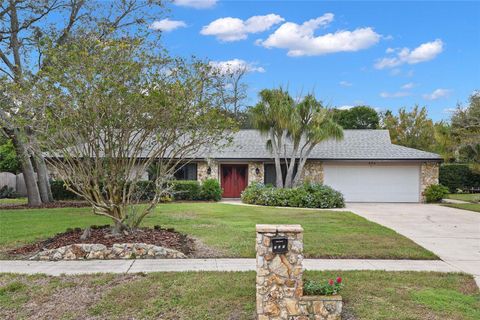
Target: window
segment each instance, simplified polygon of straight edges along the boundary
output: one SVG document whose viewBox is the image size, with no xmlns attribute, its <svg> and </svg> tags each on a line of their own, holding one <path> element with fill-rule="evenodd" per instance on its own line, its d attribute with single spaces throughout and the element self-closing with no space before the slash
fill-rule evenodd
<svg viewBox="0 0 480 320">
<path fill-rule="evenodd" d="M 195 163 L 190 163 L 188 164 L 179 166 L 174 174 L 175 179 L 178 180 L 197 180 L 197 164 Z"/>
<path fill-rule="evenodd" d="M 264 184 L 270 184 L 275 186 L 276 184 L 276 171 L 275 164 L 265 164 L 264 167 Z M 283 181 L 285 181 L 287 170 L 287 168 L 286 164 L 282 163 L 281 166 L 282 173 L 282 177 Z M 293 175 L 295 176 L 295 175 L 297 171 L 297 164 L 295 164 L 294 169 Z"/>
</svg>

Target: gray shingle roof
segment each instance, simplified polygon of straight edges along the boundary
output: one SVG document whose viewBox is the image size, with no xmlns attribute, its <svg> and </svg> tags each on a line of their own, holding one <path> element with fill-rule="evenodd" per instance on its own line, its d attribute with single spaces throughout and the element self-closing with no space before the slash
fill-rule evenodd
<svg viewBox="0 0 480 320">
<path fill-rule="evenodd" d="M 310 156 L 311 159 L 332 160 L 425 160 L 441 160 L 440 156 L 436 154 L 392 144 L 390 138 L 388 130 L 344 130 L 344 139 L 339 141 L 332 140 L 328 140 L 321 143 L 314 148 Z M 229 159 L 269 159 L 273 157 L 267 149 L 266 144 L 267 137 L 261 134 L 256 130 L 241 130 L 233 134 L 233 143 L 229 146 L 220 150 L 213 150 L 206 152 L 200 152 L 194 157 L 198 158 Z"/>
</svg>

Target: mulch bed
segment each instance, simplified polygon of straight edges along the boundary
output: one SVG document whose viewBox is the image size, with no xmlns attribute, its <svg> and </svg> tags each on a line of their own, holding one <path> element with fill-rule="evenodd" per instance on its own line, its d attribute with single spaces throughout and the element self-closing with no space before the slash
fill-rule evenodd
<svg viewBox="0 0 480 320">
<path fill-rule="evenodd" d="M 113 236 L 110 225 L 104 226 L 92 226 L 90 236 L 84 240 L 80 239 L 84 231 L 80 228 L 70 229 L 63 233 L 60 233 L 49 239 L 30 244 L 8 251 L 8 254 L 26 256 L 31 255 L 43 249 L 54 249 L 73 244 L 102 244 L 110 248 L 115 243 L 143 243 L 155 245 L 177 250 L 187 255 L 191 254 L 194 250 L 195 246 L 194 240 L 185 235 L 175 231 L 172 228 L 166 229 L 156 226 L 153 228 L 139 228 L 134 232 L 126 234 L 114 235 Z"/>
<path fill-rule="evenodd" d="M 37 206 L 33 207 L 26 204 L 0 204 L 0 210 L 3 209 L 7 210 L 18 209 L 30 209 L 53 208 L 76 208 L 87 207 L 91 206 L 88 202 L 84 201 L 53 201 L 55 202 L 44 204 L 40 205 L 42 206 Z"/>
</svg>

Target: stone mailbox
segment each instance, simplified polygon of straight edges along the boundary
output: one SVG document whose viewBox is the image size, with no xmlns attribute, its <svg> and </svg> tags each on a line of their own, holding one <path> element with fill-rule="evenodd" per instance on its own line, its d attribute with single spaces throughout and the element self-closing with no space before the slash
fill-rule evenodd
<svg viewBox="0 0 480 320">
<path fill-rule="evenodd" d="M 340 296 L 319 296 L 303 297 L 303 228 L 299 225 L 256 225 L 256 304 L 258 320 L 307 320 L 311 319 L 320 320 L 334 320 L 341 319 L 342 300 Z M 280 241 L 287 246 L 287 250 L 273 250 L 273 243 Z"/>
</svg>

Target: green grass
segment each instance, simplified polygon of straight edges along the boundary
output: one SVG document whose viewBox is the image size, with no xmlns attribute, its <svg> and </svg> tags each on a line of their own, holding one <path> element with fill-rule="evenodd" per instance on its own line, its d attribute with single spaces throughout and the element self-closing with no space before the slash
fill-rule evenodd
<svg viewBox="0 0 480 320">
<path fill-rule="evenodd" d="M 15 198 L 11 199 L 5 198 L 4 199 L 0 199 L 0 206 L 3 205 L 20 205 L 27 204 L 27 198 Z"/>
<path fill-rule="evenodd" d="M 459 209 L 472 211 L 475 212 L 479 212 L 480 214 L 480 204 L 470 203 L 466 203 L 464 204 L 443 204 L 443 206 L 445 206 Z"/>
<path fill-rule="evenodd" d="M 255 224 L 271 223 L 276 224 L 300 224 L 304 227 L 305 249 L 307 257 L 362 258 L 406 259 L 437 259 L 435 255 L 419 246 L 407 238 L 391 230 L 349 212 L 289 209 L 232 205 L 216 203 L 174 203 L 159 205 L 156 212 L 146 218 L 144 224 L 149 226 L 160 225 L 167 227 L 172 227 L 181 232 L 199 238 L 208 246 L 217 250 L 222 257 L 254 257 Z M 47 238 L 70 227 L 84 227 L 94 224 L 105 224 L 110 222 L 106 218 L 94 216 L 89 208 L 61 208 L 59 209 L 0 210 L 0 248 L 13 247 L 40 239 Z"/>
<path fill-rule="evenodd" d="M 188 272 L 184 273 L 160 273 L 120 275 L 105 274 L 55 277 L 0 274 L 0 319 L 29 319 L 41 313 L 43 318 L 72 319 L 96 318 L 101 319 L 142 319 L 213 320 L 236 319 L 240 320 L 255 319 L 255 273 L 199 272 Z M 345 287 L 341 294 L 344 299 L 344 315 L 366 320 L 397 319 L 444 319 L 463 320 L 480 318 L 480 294 L 471 276 L 462 274 L 430 273 L 426 272 L 331 271 L 327 272 L 307 272 L 303 278 L 323 280 L 340 276 L 344 279 Z"/>
<path fill-rule="evenodd" d="M 480 202 L 480 194 L 476 193 L 477 194 L 448 194 L 447 197 L 449 199 L 459 200 L 469 202 Z"/>
</svg>

